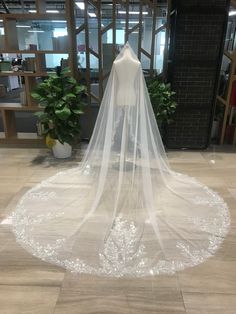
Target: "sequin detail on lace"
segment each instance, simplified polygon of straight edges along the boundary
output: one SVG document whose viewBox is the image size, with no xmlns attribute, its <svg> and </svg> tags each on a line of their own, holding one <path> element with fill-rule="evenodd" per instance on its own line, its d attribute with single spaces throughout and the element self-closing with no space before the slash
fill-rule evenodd
<svg viewBox="0 0 236 314">
<path fill-rule="evenodd" d="M 99 256 L 100 266 L 95 268 L 79 258 L 61 259 L 58 252 L 66 243 L 67 239 L 63 238 L 56 238 L 49 243 L 43 246 L 36 240 L 29 236 L 27 232 L 28 228 L 34 228 L 37 224 L 50 221 L 58 218 L 63 219 L 64 212 L 48 212 L 47 214 L 34 216 L 33 218 L 26 214 L 24 207 L 24 202 L 26 199 L 47 201 L 56 197 L 56 193 L 47 191 L 43 192 L 38 190 L 41 186 L 49 188 L 52 181 L 66 172 L 62 172 L 43 182 L 27 192 L 19 202 L 17 208 L 12 217 L 14 232 L 19 243 L 27 250 L 35 256 L 43 260 L 56 264 L 76 273 L 86 273 L 107 276 L 118 277 L 127 276 L 140 277 L 150 275 L 169 274 L 173 274 L 177 271 L 200 264 L 213 255 L 220 246 L 227 233 L 230 223 L 230 218 L 227 205 L 219 195 L 207 187 L 201 184 L 193 178 L 191 178 L 193 182 L 203 189 L 206 193 L 204 197 L 197 197 L 191 200 L 194 204 L 201 205 L 208 207 L 213 207 L 215 211 L 214 217 L 209 217 L 209 219 L 196 217 L 187 217 L 186 221 L 192 223 L 193 227 L 204 232 L 208 235 L 203 249 L 196 249 L 186 241 L 176 241 L 176 246 L 180 253 L 179 260 L 169 260 L 161 259 L 153 266 L 149 258 L 147 258 L 145 245 L 140 243 L 138 226 L 132 221 L 125 220 L 121 215 L 116 218 L 109 234 L 100 250 Z M 187 177 L 181 174 L 176 174 L 176 177 L 181 179 Z M 67 172 L 72 173 L 78 169 L 74 169 Z"/>
<path fill-rule="evenodd" d="M 104 273 L 117 276 L 128 275 L 128 274 L 132 275 L 133 271 L 138 269 L 141 274 L 143 267 L 145 267 L 147 262 L 147 258 L 145 256 L 145 245 L 139 245 L 139 241 L 138 230 L 133 222 L 129 223 L 128 221 L 122 219 L 121 215 L 116 218 L 114 223 L 110 234 L 107 240 L 105 241 L 103 250 L 100 254 L 100 260 Z"/>
</svg>

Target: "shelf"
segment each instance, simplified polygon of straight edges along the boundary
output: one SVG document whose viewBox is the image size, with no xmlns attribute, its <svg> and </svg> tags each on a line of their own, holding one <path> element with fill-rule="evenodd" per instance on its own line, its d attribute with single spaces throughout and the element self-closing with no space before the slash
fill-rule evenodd
<svg viewBox="0 0 236 314">
<path fill-rule="evenodd" d="M 0 112 L 1 110 L 12 111 L 40 111 L 44 109 L 36 106 L 28 106 L 15 103 L 0 103 Z"/>
<path fill-rule="evenodd" d="M 52 71 L 54 72 L 44 72 L 40 73 L 34 72 L 26 72 L 20 71 L 16 72 L 8 71 L 1 71 L 0 74 L 0 76 L 24 76 L 39 77 L 46 76 L 46 77 L 53 74 L 56 74 L 56 72 Z"/>
<path fill-rule="evenodd" d="M 36 146 L 37 148 L 40 143 L 43 146 L 45 146 L 45 142 L 43 138 L 37 137 L 39 138 L 26 138 L 13 137 L 9 138 L 0 138 L 0 144 L 14 144 L 12 145 L 19 144 L 23 144 L 30 145 L 31 148 L 31 145 L 36 144 Z"/>
<path fill-rule="evenodd" d="M 18 132 L 17 135 L 14 135 L 6 137 L 5 136 L 4 132 L 0 132 L 0 144 L 17 144 L 15 143 L 22 144 L 36 144 L 40 143 L 44 144 L 45 139 L 41 136 L 37 136 L 39 135 L 36 133 L 26 133 Z"/>
<path fill-rule="evenodd" d="M 9 50 L 3 49 L 5 50 L 0 50 L 0 53 L 3 54 L 3 53 L 8 54 L 12 53 L 13 54 L 66 54 L 70 53 L 68 51 L 54 50 Z"/>
<path fill-rule="evenodd" d="M 31 116 L 36 112 L 45 110 L 41 107 L 38 107 L 38 103 L 32 98 L 31 93 L 38 84 L 37 77 L 46 77 L 57 74 L 54 68 L 46 67 L 46 60 L 47 54 L 50 58 L 54 55 L 60 60 L 59 54 L 65 54 L 69 60 L 69 65 L 72 70 L 77 67 L 76 57 L 76 42 L 74 36 L 70 30 L 74 27 L 72 18 L 71 17 L 74 13 L 74 6 L 70 5 L 71 1 L 66 2 L 66 13 L 46 13 L 47 5 L 46 0 L 35 0 L 35 6 L 37 13 L 29 13 L 25 11 L 21 13 L 4 13 L 0 14 L 0 19 L 3 20 L 2 26 L 4 29 L 4 35 L 2 38 L 2 45 L 0 49 L 0 54 L 24 54 L 26 57 L 32 55 L 35 60 L 31 60 L 35 67 L 31 67 L 25 68 L 34 70 L 36 72 L 28 72 L 20 71 L 16 72 L 10 71 L 0 71 L 0 77 L 8 77 L 8 80 L 12 76 L 20 79 L 22 77 L 24 82 L 25 100 L 26 104 L 23 105 L 18 102 L 21 101 L 17 99 L 18 103 L 6 103 L 5 99 L 0 100 L 0 113 L 4 132 L 0 132 L 0 144 L 14 146 L 19 145 L 27 147 L 45 147 L 45 139 L 39 136 L 35 133 L 19 133 L 17 126 L 18 112 L 24 112 Z M 33 50 L 29 50 L 30 46 L 23 44 L 19 46 L 20 42 L 19 37 L 22 34 L 17 31 L 17 24 L 23 24 L 26 20 L 30 25 L 34 21 L 41 21 L 45 24 L 43 21 L 52 21 L 59 20 L 64 22 L 68 29 L 68 44 L 62 46 L 56 41 L 52 42 L 54 50 L 48 50 L 51 46 L 46 45 L 40 50 L 40 42 L 36 40 L 37 46 L 32 46 Z M 11 97 L 8 101 L 15 101 Z M 73 38 L 73 46 L 71 44 Z M 39 39 L 44 41 L 44 38 Z M 9 66 L 7 69 L 12 69 Z M 71 66 L 75 64 L 76 66 Z"/>
<path fill-rule="evenodd" d="M 7 14 L 0 14 L 0 19 L 13 19 L 20 20 L 18 19 L 29 20 L 66 20 L 66 15 L 61 13 L 23 13 L 9 14 L 5 13 Z"/>
</svg>

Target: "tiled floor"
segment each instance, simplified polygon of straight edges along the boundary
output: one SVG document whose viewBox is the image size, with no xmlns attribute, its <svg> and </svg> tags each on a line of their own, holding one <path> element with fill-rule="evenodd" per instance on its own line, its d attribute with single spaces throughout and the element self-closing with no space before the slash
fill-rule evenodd
<svg viewBox="0 0 236 314">
<path fill-rule="evenodd" d="M 5 219 L 14 207 L 17 200 L 28 188 L 60 170 L 75 166 L 80 159 L 81 154 L 78 150 L 69 161 L 60 161 L 53 159 L 48 151 L 43 149 L 20 149 L 0 148 L 0 220 L 6 224 L 0 224 L 0 314 L 19 314 L 24 313 L 31 314 L 78 314 L 87 313 L 106 314 L 110 313 L 119 314 L 138 314 L 153 313 L 168 314 L 172 313 L 203 314 L 209 313 L 220 314 L 231 314 L 236 313 L 236 151 L 225 147 L 210 148 L 205 152 L 173 151 L 168 153 L 169 159 L 173 169 L 195 177 L 217 191 L 224 197 L 230 208 L 232 221 L 231 228 L 222 248 L 217 252 L 215 256 L 199 266 L 181 272 L 173 276 L 162 276 L 144 279 L 109 279 L 85 275 L 81 276 L 73 275 L 58 267 L 43 262 L 27 253 L 16 243 L 13 235 L 10 231 Z"/>
</svg>

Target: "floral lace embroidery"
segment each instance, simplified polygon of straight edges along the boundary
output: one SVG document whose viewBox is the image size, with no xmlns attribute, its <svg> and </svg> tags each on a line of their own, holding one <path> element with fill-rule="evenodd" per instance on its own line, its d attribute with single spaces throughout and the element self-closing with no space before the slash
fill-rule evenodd
<svg viewBox="0 0 236 314">
<path fill-rule="evenodd" d="M 27 216 L 23 205 L 25 198 L 45 200 L 56 197 L 55 192 L 36 192 L 41 186 L 50 186 L 50 182 L 66 172 L 62 172 L 43 182 L 26 193 L 20 201 L 16 210 L 13 214 L 13 229 L 17 239 L 24 248 L 42 260 L 54 263 L 76 273 L 87 273 L 107 276 L 120 277 L 127 275 L 139 277 L 148 275 L 169 274 L 173 274 L 177 271 L 200 264 L 208 258 L 211 257 L 221 244 L 228 230 L 230 223 L 230 219 L 227 205 L 219 195 L 207 187 L 201 184 L 193 178 L 193 182 L 195 182 L 206 191 L 208 197 L 204 198 L 197 197 L 193 200 L 195 204 L 214 206 L 216 209 L 216 214 L 213 220 L 202 219 L 195 217 L 188 217 L 188 221 L 192 222 L 199 230 L 206 232 L 214 230 L 214 234 L 209 234 L 206 249 L 195 249 L 190 247 L 187 241 L 177 241 L 176 246 L 180 251 L 183 257 L 183 261 L 165 260 L 159 260 L 155 266 L 148 267 L 150 262 L 146 256 L 144 245 L 138 245 L 138 231 L 135 223 L 124 220 L 122 216 L 118 216 L 115 221 L 112 229 L 99 255 L 100 263 L 100 268 L 94 268 L 78 258 L 61 260 L 58 256 L 58 250 L 67 243 L 65 238 L 56 239 L 53 244 L 48 244 L 44 246 L 27 235 L 26 228 L 31 226 L 33 228 L 34 224 L 45 222 L 63 216 L 63 212 L 55 214 L 50 212 L 45 215 L 39 215 L 33 218 Z M 186 177 L 180 173 L 176 176 Z M 73 169 L 73 172 L 77 170 Z"/>
</svg>

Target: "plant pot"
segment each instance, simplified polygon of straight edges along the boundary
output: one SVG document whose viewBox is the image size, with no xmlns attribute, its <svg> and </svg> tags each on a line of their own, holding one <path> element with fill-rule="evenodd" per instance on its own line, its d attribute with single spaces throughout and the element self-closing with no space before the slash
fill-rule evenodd
<svg viewBox="0 0 236 314">
<path fill-rule="evenodd" d="M 67 143 L 62 144 L 57 140 L 55 140 L 55 143 L 52 148 L 53 154 L 55 158 L 67 158 L 71 157 L 72 151 L 72 146 Z"/>
</svg>

